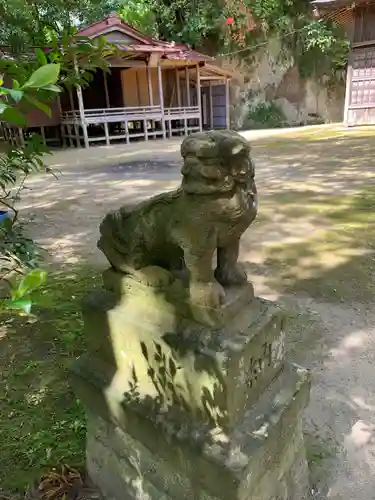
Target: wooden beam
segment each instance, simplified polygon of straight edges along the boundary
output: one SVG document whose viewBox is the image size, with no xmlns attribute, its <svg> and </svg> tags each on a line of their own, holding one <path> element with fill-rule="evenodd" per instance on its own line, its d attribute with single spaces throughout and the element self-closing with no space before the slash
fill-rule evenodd
<svg viewBox="0 0 375 500">
<path fill-rule="evenodd" d="M 141 95 L 140 91 L 139 78 L 138 69 L 135 70 L 136 84 L 137 96 L 138 106 L 140 106 L 142 105 L 141 100 Z"/>
<path fill-rule="evenodd" d="M 65 127 L 63 123 L 61 123 L 60 126 L 61 141 L 61 145 L 64 147 L 66 146 L 65 133 Z M 60 122 L 61 122 L 62 116 L 62 108 L 60 95 L 58 95 L 57 100 L 58 105 Z"/>
<path fill-rule="evenodd" d="M 172 68 L 179 67 L 177 68 L 191 67 L 195 67 L 196 63 L 196 61 L 192 60 L 183 60 L 177 61 L 179 60 L 173 60 L 164 59 L 160 60 L 160 65 L 164 68 Z"/>
<path fill-rule="evenodd" d="M 79 131 L 78 127 L 76 123 L 74 123 L 74 128 L 76 140 L 76 145 L 79 146 L 80 146 L 79 135 Z M 69 89 L 69 95 L 70 101 L 71 111 L 74 111 L 74 102 L 73 95 L 71 89 Z M 72 140 L 69 140 L 69 142 L 71 146 L 74 145 L 74 144 Z M 69 130 L 69 134 L 72 135 L 71 130 L 70 128 Z"/>
<path fill-rule="evenodd" d="M 200 77 L 201 81 L 213 81 L 217 80 L 220 81 L 224 81 L 226 80 L 225 77 L 219 76 L 202 76 Z"/>
<path fill-rule="evenodd" d="M 148 66 L 151 67 L 160 67 L 159 61 L 160 59 L 160 54 L 158 53 L 151 53 L 150 58 L 149 56 Z"/>
<path fill-rule="evenodd" d="M 74 104 L 73 95 L 71 89 L 68 90 L 70 91 L 68 91 L 71 111 L 74 111 Z"/>
<path fill-rule="evenodd" d="M 225 87 L 226 111 L 226 128 L 229 129 L 230 129 L 230 110 L 229 91 L 229 80 L 226 80 Z"/>
<path fill-rule="evenodd" d="M 106 104 L 106 108 L 110 108 L 110 102 L 108 88 L 107 74 L 106 72 L 102 70 L 103 74 L 104 84 L 105 100 Z"/>
<path fill-rule="evenodd" d="M 180 107 L 182 106 L 181 101 L 181 93 L 180 82 L 179 73 L 177 68 L 175 68 L 175 73 L 177 92 L 177 99 L 178 107 Z"/>
<path fill-rule="evenodd" d="M 106 144 L 108 147 L 110 144 L 109 131 L 108 127 L 108 123 L 106 122 L 104 122 L 104 128 Z"/>
<path fill-rule="evenodd" d="M 152 82 L 151 71 L 152 71 L 150 67 L 148 67 L 146 68 L 147 74 L 148 90 L 149 98 L 149 105 L 152 106 L 153 106 L 153 89 Z"/>
<path fill-rule="evenodd" d="M 41 131 L 41 136 L 43 140 L 43 144 L 46 145 L 46 142 L 45 127 L 43 126 L 40 127 Z"/>
<path fill-rule="evenodd" d="M 143 67 L 148 66 L 146 62 L 142 60 L 130 60 L 132 59 L 127 60 L 120 58 L 116 58 L 109 61 L 109 65 L 112 67 L 118 67 L 122 68 L 133 67 Z"/>
<path fill-rule="evenodd" d="M 85 148 L 89 148 L 89 143 L 86 122 L 85 123 L 84 105 L 82 91 L 82 89 L 80 85 L 76 85 L 76 89 L 78 101 L 79 108 L 80 120 L 83 132 L 83 136 L 84 140 Z M 78 69 L 77 63 L 78 62 L 74 61 L 74 65 L 77 76 L 79 74 Z M 78 135 L 77 140 L 77 145 L 80 145 L 80 138 Z"/>
<path fill-rule="evenodd" d="M 162 130 L 163 138 L 166 138 L 166 131 L 164 113 L 164 97 L 163 90 L 162 73 L 160 65 L 157 66 L 158 78 L 159 96 L 161 109 L 162 113 L 162 121 L 161 119 L 162 126 Z"/>
<path fill-rule="evenodd" d="M 349 117 L 349 109 L 351 94 L 352 85 L 353 65 L 352 66 L 353 60 L 353 52 L 351 51 L 349 55 L 349 59 L 348 63 L 346 81 L 345 99 L 344 108 L 344 114 L 343 118 L 344 126 L 348 127 Z"/>
<path fill-rule="evenodd" d="M 25 142 L 23 130 L 22 128 L 19 128 L 19 133 L 20 143 L 23 148 L 25 144 Z"/>
<path fill-rule="evenodd" d="M 202 123 L 204 127 L 209 125 L 208 118 L 207 110 L 208 106 L 208 97 L 206 92 L 204 93 L 202 93 Z"/>
<path fill-rule="evenodd" d="M 200 74 L 200 68 L 199 64 L 196 65 L 197 77 L 197 84 L 196 88 L 197 92 L 197 104 L 199 108 L 200 112 L 199 119 L 199 128 L 201 132 L 202 130 L 202 106 L 201 93 Z"/>
<path fill-rule="evenodd" d="M 187 106 L 190 106 L 190 88 L 189 75 L 189 71 L 187 67 L 185 67 L 185 76 L 186 84 L 187 102 Z"/>
<path fill-rule="evenodd" d="M 212 129 L 214 128 L 213 117 L 213 103 L 212 88 L 212 84 L 213 83 L 209 82 L 209 99 L 210 117 L 210 128 Z"/>
</svg>

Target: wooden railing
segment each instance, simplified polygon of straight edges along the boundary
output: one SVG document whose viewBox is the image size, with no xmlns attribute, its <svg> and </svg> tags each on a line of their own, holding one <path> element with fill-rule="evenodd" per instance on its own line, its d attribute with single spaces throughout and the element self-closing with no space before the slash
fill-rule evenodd
<svg viewBox="0 0 375 500">
<path fill-rule="evenodd" d="M 86 125 L 90 124 L 113 123 L 125 121 L 150 120 L 164 120 L 192 119 L 200 117 L 200 110 L 198 106 L 180 107 L 164 108 L 164 114 L 160 105 L 153 106 L 122 107 L 112 108 L 106 108 L 90 109 L 84 110 L 84 120 Z M 68 124 L 81 124 L 80 112 L 77 110 L 62 112 L 62 122 Z"/>
<path fill-rule="evenodd" d="M 160 120 L 162 119 L 162 110 L 161 106 L 144 106 L 140 107 L 135 107 L 100 108 L 96 109 L 92 109 L 84 110 L 84 120 L 86 124 L 112 123 L 126 121 L 151 119 Z M 78 124 L 81 120 L 80 113 L 78 110 L 64 112 L 62 115 L 63 122 L 68 123 L 74 123 Z"/>
<path fill-rule="evenodd" d="M 168 120 L 187 119 L 200 118 L 200 111 L 199 106 L 190 106 L 188 107 L 179 107 L 165 108 L 164 113 L 164 119 Z"/>
</svg>

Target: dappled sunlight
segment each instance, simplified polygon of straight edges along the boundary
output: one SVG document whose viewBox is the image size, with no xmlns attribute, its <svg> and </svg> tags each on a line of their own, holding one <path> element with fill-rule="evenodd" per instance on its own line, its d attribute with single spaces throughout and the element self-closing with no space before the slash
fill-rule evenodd
<svg viewBox="0 0 375 500">
<path fill-rule="evenodd" d="M 354 350 L 360 351 L 361 349 L 365 348 L 368 341 L 368 337 L 366 333 L 362 331 L 355 331 L 343 338 L 337 347 L 330 349 L 329 354 L 331 357 L 335 358 L 335 362 L 340 360 L 337 358 L 344 358 L 348 356 Z"/>
<path fill-rule="evenodd" d="M 374 175 L 375 131 L 349 131 L 333 127 L 295 131 L 262 139 L 251 133 L 260 201 L 260 215 L 242 238 L 240 259 L 247 261 L 246 268 L 257 294 L 280 302 L 289 310 L 288 347 L 289 359 L 302 363 L 313 371 L 312 400 L 305 417 L 317 425 L 324 436 L 333 436 L 343 454 L 348 469 L 368 468 L 367 476 L 341 477 L 331 488 L 332 495 L 339 495 L 349 483 L 362 487 L 374 471 L 375 387 L 374 316 L 371 310 L 375 294 L 375 188 L 370 184 Z M 45 290 L 38 293 L 38 323 L 31 325 L 22 322 L 15 333 L 13 324 L 0 329 L 0 341 L 3 369 L 2 380 L 6 380 L 6 405 L 2 416 L 6 424 L 6 439 L 17 441 L 20 457 L 16 476 L 24 478 L 25 464 L 33 463 L 31 459 L 41 453 L 30 436 L 43 434 L 42 446 L 54 453 L 53 440 L 59 435 L 59 452 L 54 458 L 77 455 L 83 460 L 84 432 L 76 439 L 76 425 L 85 417 L 62 380 L 55 377 L 66 361 L 85 352 L 79 303 L 83 295 L 101 282 L 99 270 L 106 265 L 105 257 L 96 249 L 99 225 L 105 213 L 124 204 L 137 202 L 163 191 L 175 188 L 180 182 L 180 139 L 172 140 L 57 152 L 51 159 L 63 171 L 58 180 L 49 175 L 35 175 L 30 180 L 30 190 L 24 192 L 22 205 L 33 219 L 28 226 L 30 233 L 46 248 L 51 264 L 63 271 L 57 276 L 51 273 Z M 73 434 L 78 450 L 61 449 Z M 91 265 L 84 279 L 76 269 L 77 264 Z M 58 398 L 54 398 L 48 389 L 52 387 Z M 7 460 L 11 451 L 6 450 L 3 460 Z M 371 483 L 368 498 L 372 498 Z"/>
<path fill-rule="evenodd" d="M 257 264 L 261 271 L 257 277 L 260 289 L 278 294 L 308 288 L 312 281 L 320 280 L 319 290 L 328 287 L 322 276 L 327 272 L 341 273 L 346 266 L 350 276 L 347 292 L 353 284 L 358 267 L 362 269 L 358 278 L 363 280 L 373 257 L 368 241 L 372 238 L 369 222 L 374 222 L 374 196 L 367 186 L 372 170 L 372 159 L 375 152 L 375 143 L 360 135 L 328 127 L 297 131 L 304 136 L 280 135 L 254 141 L 253 151 L 257 169 L 257 182 L 260 195 L 259 217 L 244 236 L 241 249 L 241 258 Z M 105 213 L 127 203 L 135 203 L 160 192 L 173 189 L 179 184 L 181 159 L 179 153 L 180 138 L 172 141 L 156 141 L 147 143 L 94 148 L 87 150 L 59 151 L 55 156 L 71 155 L 79 159 L 80 164 L 73 163 L 63 171 L 58 180 L 49 175 L 40 175 L 32 177 L 29 191 L 25 191 L 22 205 L 33 219 L 29 226 L 30 233 L 45 245 L 51 257 L 59 264 L 80 262 L 85 260 L 102 265 L 103 260 L 96 248 L 99 224 Z M 332 295 L 342 296 L 335 280 L 329 286 Z M 341 135 L 331 140 L 321 140 L 321 136 L 330 132 Z M 95 158 L 101 155 L 104 162 L 92 164 L 82 158 Z M 124 162 L 113 162 L 112 155 Z M 314 139 L 308 143 L 304 142 L 307 138 Z"/>
<path fill-rule="evenodd" d="M 33 406 L 37 406 L 42 403 L 45 397 L 47 392 L 47 387 L 43 387 L 39 389 L 25 394 L 25 400 L 27 404 Z"/>
<path fill-rule="evenodd" d="M 366 402 L 364 398 L 360 396 L 352 396 L 352 398 L 351 398 L 353 402 L 358 408 L 362 409 L 367 410 L 375 414 L 375 405 L 370 405 L 367 403 Z"/>
<path fill-rule="evenodd" d="M 93 259 L 104 264 L 105 260 L 96 248 L 96 241 L 98 237 L 98 232 L 93 234 L 89 231 L 83 232 L 82 231 L 75 234 L 66 234 L 59 238 L 53 237 L 48 238 L 44 237 L 40 238 L 39 242 L 44 248 L 48 249 L 48 256 L 56 263 L 61 265 L 66 264 L 72 265 L 84 262 L 88 258 L 92 257 L 93 252 L 97 254 Z M 92 243 L 89 254 L 85 255 L 85 250 L 89 245 L 89 243 Z"/>
<path fill-rule="evenodd" d="M 264 265 L 272 270 L 269 276 L 268 285 L 272 288 L 293 292 L 306 292 L 313 296 L 337 300 L 348 300 L 350 296 L 359 300 L 372 298 L 375 288 L 371 273 L 373 268 L 375 253 L 374 249 L 359 247 L 354 234 L 350 237 L 331 231 L 323 231 L 320 236 L 312 238 L 308 237 L 304 241 L 293 244 L 278 244 L 266 246 L 264 250 Z"/>
<path fill-rule="evenodd" d="M 351 190 L 352 194 L 339 195 L 336 190 L 330 194 L 314 191 L 309 184 L 307 189 L 303 190 L 289 183 L 287 189 L 276 192 L 268 192 L 260 206 L 266 216 L 261 224 L 255 225 L 246 233 L 243 244 L 243 256 L 251 260 L 254 249 L 260 254 L 268 286 L 280 292 L 308 293 L 315 297 L 322 297 L 337 300 L 353 298 L 357 300 L 368 300 L 375 291 L 374 281 L 375 243 L 375 190 L 373 186 L 366 188 Z M 273 214 L 277 205 L 277 214 Z"/>
<path fill-rule="evenodd" d="M 65 169 L 73 167 L 84 167 L 89 168 L 101 165 L 121 163 L 130 160 L 136 160 L 140 158 L 153 157 L 167 153 L 179 153 L 181 139 L 174 138 L 172 139 L 144 142 L 136 142 L 128 144 L 120 144 L 108 146 L 104 145 L 91 147 L 87 149 L 81 148 L 70 148 L 56 151 L 51 155 L 46 156 L 45 160 L 48 166 L 52 168 Z"/>
<path fill-rule="evenodd" d="M 371 424 L 365 422 L 359 419 L 353 426 L 349 434 L 345 437 L 346 445 L 347 446 L 353 447 L 357 450 L 362 448 L 370 443 L 375 444 L 374 434 L 375 426 Z"/>
</svg>

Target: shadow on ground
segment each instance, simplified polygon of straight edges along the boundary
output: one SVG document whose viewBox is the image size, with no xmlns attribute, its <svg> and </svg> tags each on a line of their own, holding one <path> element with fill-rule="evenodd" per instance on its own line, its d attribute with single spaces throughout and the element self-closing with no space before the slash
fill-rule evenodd
<svg viewBox="0 0 375 500">
<path fill-rule="evenodd" d="M 373 184 L 375 148 L 375 133 L 364 136 L 349 133 L 327 137 L 318 135 L 256 141 L 253 148 L 260 196 L 260 212 L 257 220 L 244 236 L 241 251 L 242 258 L 251 262 L 249 269 L 258 293 L 274 297 L 284 302 L 290 313 L 288 348 L 291 358 L 312 369 L 314 383 L 309 407 L 306 414 L 310 458 L 317 493 L 330 489 L 330 499 L 368 500 L 375 490 L 375 379 L 374 375 L 375 329 L 374 299 L 375 191 Z M 142 160 L 143 151 L 135 153 L 120 164 L 108 155 L 108 162 L 115 164 L 61 166 L 62 174 L 58 181 L 49 176 L 34 176 L 23 202 L 27 214 L 34 217 L 29 229 L 48 250 L 53 265 L 90 264 L 89 280 L 78 275 L 66 286 L 60 281 L 54 294 L 60 293 L 53 315 L 38 331 L 23 328 L 15 333 L 6 334 L 1 343 L 6 389 L 6 403 L 2 417 L 7 439 L 16 441 L 21 436 L 23 446 L 14 446 L 0 458 L 4 477 L 9 476 L 9 462 L 20 473 L 28 467 L 39 467 L 65 456 L 74 463 L 82 459 L 81 414 L 68 390 L 52 377 L 47 389 L 43 381 L 59 362 L 58 352 L 63 352 L 62 358 L 74 356 L 85 348 L 79 336 L 80 320 L 71 325 L 79 309 L 75 300 L 82 286 L 87 291 L 94 274 L 98 278 L 97 266 L 105 263 L 95 248 L 100 220 L 107 211 L 125 203 L 139 201 L 155 193 L 174 188 L 180 180 L 179 149 L 175 147 Z M 61 440 L 65 431 L 75 442 L 73 449 L 54 454 L 53 443 Z M 65 309 L 64 304 L 74 304 Z"/>
<path fill-rule="evenodd" d="M 330 139 L 290 138 L 254 143 L 253 151 L 257 167 L 258 188 L 260 193 L 260 212 L 259 219 L 261 231 L 249 230 L 244 241 L 249 241 L 250 248 L 255 238 L 257 248 L 270 241 L 281 241 L 306 235 L 325 227 L 323 218 L 319 219 L 319 203 L 324 204 L 345 195 L 350 196 L 371 182 L 375 149 L 375 139 L 371 137 L 335 137 Z M 98 225 L 106 212 L 123 204 L 137 202 L 162 191 L 175 188 L 179 184 L 181 160 L 177 149 L 170 151 L 158 152 L 154 160 L 140 151 L 125 162 L 114 166 L 85 164 L 72 167 L 61 167 L 62 172 L 58 180 L 46 175 L 34 177 L 29 184 L 31 190 L 25 194 L 23 205 L 28 216 L 34 217 L 29 229 L 51 253 L 51 257 L 59 264 L 66 262 L 76 262 L 80 259 L 101 263 L 100 255 L 95 249 Z"/>
</svg>

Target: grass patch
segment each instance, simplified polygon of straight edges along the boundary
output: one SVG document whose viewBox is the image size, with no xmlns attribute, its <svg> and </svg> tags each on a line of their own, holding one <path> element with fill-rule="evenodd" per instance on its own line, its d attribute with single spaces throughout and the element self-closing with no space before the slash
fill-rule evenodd
<svg viewBox="0 0 375 500">
<path fill-rule="evenodd" d="M 312 129 L 309 127 L 302 127 L 291 132 L 278 134 L 276 133 L 269 136 L 250 139 L 253 144 L 254 149 L 258 149 L 281 147 L 285 153 L 295 154 L 299 148 L 304 155 L 308 152 L 308 148 L 324 148 L 324 154 L 328 160 L 330 155 L 327 155 L 327 150 L 336 152 L 344 159 L 353 153 L 353 147 L 360 146 L 365 152 L 367 147 L 374 146 L 375 134 L 374 129 L 362 129 L 358 128 L 352 129 L 345 129 L 326 127 L 319 129 Z M 341 145 L 345 145 L 347 149 L 343 155 L 343 149 L 337 149 Z M 325 162 L 322 157 L 322 164 Z"/>
<path fill-rule="evenodd" d="M 267 285 L 280 292 L 308 294 L 313 297 L 331 301 L 371 301 L 375 293 L 375 187 L 370 187 L 358 191 L 355 195 L 339 196 L 330 196 L 308 191 L 301 193 L 283 193 L 271 195 L 267 203 L 266 212 L 273 206 L 279 206 L 278 215 L 295 224 L 303 224 L 304 219 L 316 222 L 317 231 L 313 235 L 309 234 L 295 242 L 284 242 L 265 245 L 263 252 L 264 266 L 269 269 Z M 319 230 L 319 225 L 325 228 Z"/>
<path fill-rule="evenodd" d="M 80 312 L 80 301 L 84 295 L 100 282 L 100 275 L 97 271 L 86 268 L 79 268 L 69 273 L 50 273 L 47 285 L 35 295 L 36 305 L 33 318 L 21 317 L 12 317 L 2 314 L 2 325 L 0 339 L 1 385 L 4 389 L 0 409 L 0 483 L 3 490 L 13 492 L 23 492 L 26 485 L 40 476 L 41 472 L 60 462 L 65 462 L 79 467 L 84 461 L 85 420 L 83 408 L 72 393 L 67 382 L 66 372 L 68 364 L 85 350 L 85 342 L 82 332 L 82 322 Z"/>
<path fill-rule="evenodd" d="M 68 275 L 63 273 L 51 273 L 47 284 L 35 297 L 36 305 L 33 318 L 3 316 L 3 326 L 0 348 L 2 370 L 1 383 L 5 390 L 0 411 L 0 444 L 2 452 L 0 456 L 0 483 L 4 491 L 21 494 L 27 485 L 40 477 L 41 473 L 60 463 L 64 463 L 80 468 L 85 464 L 85 417 L 83 408 L 72 392 L 67 382 L 66 370 L 71 361 L 85 351 L 86 347 L 80 312 L 80 302 L 87 292 L 100 284 L 100 274 L 96 269 L 78 268 Z M 306 353 L 316 349 L 320 350 L 317 318 L 312 312 L 300 311 L 290 304 L 285 303 L 289 318 L 287 352 L 294 360 L 302 362 Z"/>
<path fill-rule="evenodd" d="M 323 439 L 319 434 L 319 430 L 313 433 L 313 429 L 311 429 L 304 433 L 305 444 L 307 461 L 309 466 L 310 480 L 311 487 L 315 498 L 325 498 L 328 492 L 329 486 L 327 483 L 327 470 L 330 470 L 332 463 L 336 460 L 338 448 L 337 444 L 331 439 L 327 438 Z"/>
</svg>

